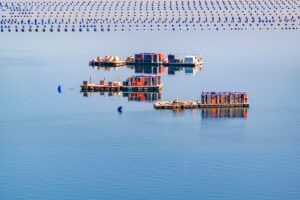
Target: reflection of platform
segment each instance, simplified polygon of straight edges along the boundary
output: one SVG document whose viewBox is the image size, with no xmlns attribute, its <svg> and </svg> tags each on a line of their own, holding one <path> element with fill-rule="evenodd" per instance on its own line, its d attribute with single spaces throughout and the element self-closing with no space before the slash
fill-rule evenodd
<svg viewBox="0 0 300 200">
<path fill-rule="evenodd" d="M 123 97 L 127 97 L 129 102 L 130 101 L 147 102 L 151 102 L 161 100 L 161 92 L 123 92 Z M 115 92 L 95 91 L 82 91 L 83 96 L 86 97 L 92 96 L 92 94 L 98 94 L 101 96 L 109 96 L 107 97 L 114 96 L 120 96 L 122 92 Z"/>
<path fill-rule="evenodd" d="M 83 97 L 88 97 L 92 95 L 94 93 L 96 93 L 100 95 L 101 96 L 120 96 L 121 92 L 112 92 L 98 91 L 99 92 L 91 91 L 81 91 L 81 92 L 83 95 Z"/>
<path fill-rule="evenodd" d="M 176 72 L 184 71 L 186 75 L 187 74 L 195 74 L 201 70 L 201 68 L 199 67 L 174 67 L 176 66 L 172 67 L 171 66 L 169 67 L 168 68 L 168 74 L 171 75 L 175 75 L 175 71 Z"/>
<path fill-rule="evenodd" d="M 136 70 L 135 71 L 135 73 L 150 74 L 163 74 L 165 72 L 165 68 L 162 66 L 128 66 L 128 68 Z"/>
<path fill-rule="evenodd" d="M 247 119 L 248 117 L 248 109 L 246 108 L 212 108 L 208 109 L 203 109 L 201 110 L 201 114 L 202 118 L 242 118 Z"/>
<path fill-rule="evenodd" d="M 184 67 L 193 68 L 201 68 L 203 66 L 203 62 L 198 62 L 200 63 L 165 63 L 164 66 L 169 67 L 181 67 L 186 68 Z"/>
<path fill-rule="evenodd" d="M 117 67 L 105 66 L 92 66 L 93 68 L 97 68 L 98 70 L 109 71 L 114 71 L 119 68 L 121 67 Z"/>
<path fill-rule="evenodd" d="M 175 72 L 180 72 L 184 71 L 185 74 L 194 74 L 198 73 L 201 69 L 201 67 L 188 67 L 170 66 L 166 67 L 161 65 L 150 66 L 136 65 L 138 66 L 132 65 L 127 65 L 127 68 L 132 69 L 133 69 L 135 73 L 146 74 L 155 74 L 159 75 L 160 74 L 164 74 L 165 70 L 165 68 L 167 68 L 168 74 L 171 75 L 175 75 Z"/>
<path fill-rule="evenodd" d="M 135 101 L 146 102 L 150 102 L 157 101 L 161 99 L 161 93 L 159 92 L 135 92 L 133 93 L 123 93 L 124 98 L 125 97 L 128 97 L 128 101 Z"/>
</svg>

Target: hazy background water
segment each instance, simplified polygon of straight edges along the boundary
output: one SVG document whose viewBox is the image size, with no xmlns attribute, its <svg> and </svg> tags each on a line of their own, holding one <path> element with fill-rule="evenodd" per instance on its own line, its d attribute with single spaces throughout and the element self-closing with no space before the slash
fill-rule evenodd
<svg viewBox="0 0 300 200">
<path fill-rule="evenodd" d="M 299 199 L 300 170 L 300 108 L 299 104 L 300 86 L 300 41 L 299 32 L 245 32 L 158 32 L 106 33 L 1 33 L 0 44 L 0 199 Z M 86 98 L 80 93 L 79 84 L 91 75 L 95 81 L 105 77 L 108 81 L 120 77 L 121 81 L 135 71 L 124 67 L 112 72 L 94 69 L 87 65 L 88 61 L 97 56 L 113 54 L 123 57 L 137 52 L 162 52 L 179 54 L 200 53 L 203 57 L 205 63 L 203 69 L 195 75 L 178 72 L 172 76 L 164 72 L 162 79 L 164 84 L 162 100 L 171 100 L 177 97 L 188 100 L 199 98 L 202 91 L 245 91 L 249 93 L 251 106 L 248 112 L 248 118 L 205 118 L 200 110 L 175 113 L 171 111 L 157 111 L 153 109 L 152 103 L 130 102 L 123 96 L 105 97 L 95 93 Z M 125 111 L 120 115 L 115 109 L 121 104 Z M 63 91 L 61 95 L 57 92 L 58 83 L 62 85 Z"/>
</svg>

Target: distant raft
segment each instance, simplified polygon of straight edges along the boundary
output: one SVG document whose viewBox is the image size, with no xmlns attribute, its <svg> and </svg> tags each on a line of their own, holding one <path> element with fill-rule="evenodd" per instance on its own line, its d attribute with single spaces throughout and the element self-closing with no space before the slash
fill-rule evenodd
<svg viewBox="0 0 300 200">
<path fill-rule="evenodd" d="M 249 106 L 248 98 L 248 94 L 244 92 L 202 92 L 201 96 L 201 100 L 195 101 L 185 101 L 181 100 L 165 101 L 155 102 L 153 105 L 155 109 L 171 109 L 175 110 L 192 109 L 214 108 L 248 108 Z"/>
</svg>

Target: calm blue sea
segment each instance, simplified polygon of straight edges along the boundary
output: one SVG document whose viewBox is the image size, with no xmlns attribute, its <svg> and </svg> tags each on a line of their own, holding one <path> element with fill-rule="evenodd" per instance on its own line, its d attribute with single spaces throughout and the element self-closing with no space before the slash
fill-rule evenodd
<svg viewBox="0 0 300 200">
<path fill-rule="evenodd" d="M 208 200 L 273 199 L 300 200 L 300 78 L 300 36 L 298 31 L 253 31 L 231 32 L 144 32 L 88 33 L 1 33 L 0 38 L 0 199 L 173 199 L 204 199 Z M 199 99 L 202 91 L 246 91 L 249 95 L 250 106 L 246 117 L 209 116 L 200 110 L 178 112 L 154 110 L 151 102 L 128 101 L 122 94 L 118 96 L 102 96 L 98 93 L 92 93 L 85 97 L 80 92 L 79 84 L 91 75 L 94 82 L 102 79 L 111 80 L 118 79 L 123 80 L 127 77 L 135 74 L 135 70 L 125 67 L 110 71 L 88 67 L 88 61 L 96 56 L 117 55 L 124 57 L 138 52 L 162 52 L 178 54 L 201 54 L 205 62 L 202 70 L 194 74 L 178 71 L 171 75 L 167 70 L 161 75 L 164 86 L 161 96 L 162 100 L 184 99 L 188 100 Z M 57 93 L 57 85 L 62 85 L 62 94 Z M 123 106 L 123 113 L 117 113 L 117 106 Z"/>
</svg>

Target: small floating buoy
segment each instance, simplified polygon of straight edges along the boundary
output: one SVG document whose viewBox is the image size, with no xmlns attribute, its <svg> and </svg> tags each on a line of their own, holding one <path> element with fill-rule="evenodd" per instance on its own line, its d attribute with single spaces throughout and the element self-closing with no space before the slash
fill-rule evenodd
<svg viewBox="0 0 300 200">
<path fill-rule="evenodd" d="M 119 106 L 117 110 L 118 110 L 119 114 L 120 113 L 122 112 L 122 108 L 124 107 L 120 106 Z"/>
<path fill-rule="evenodd" d="M 62 88 L 60 84 L 57 89 L 59 94 L 60 93 L 62 92 Z"/>
</svg>

